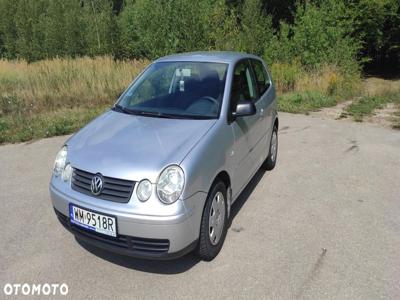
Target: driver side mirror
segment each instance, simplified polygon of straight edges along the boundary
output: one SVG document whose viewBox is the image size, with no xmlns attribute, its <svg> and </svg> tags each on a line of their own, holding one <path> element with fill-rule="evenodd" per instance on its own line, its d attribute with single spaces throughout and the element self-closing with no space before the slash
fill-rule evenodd
<svg viewBox="0 0 400 300">
<path fill-rule="evenodd" d="M 234 119 L 238 117 L 249 116 L 256 114 L 256 108 L 254 103 L 249 101 L 245 101 L 247 102 L 239 102 L 236 107 L 236 111 L 232 113 L 232 115 Z"/>
</svg>

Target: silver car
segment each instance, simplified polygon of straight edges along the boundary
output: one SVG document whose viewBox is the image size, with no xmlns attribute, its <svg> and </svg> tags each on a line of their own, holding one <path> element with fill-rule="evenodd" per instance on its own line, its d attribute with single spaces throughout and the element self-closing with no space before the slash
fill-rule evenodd
<svg viewBox="0 0 400 300">
<path fill-rule="evenodd" d="M 275 89 L 265 63 L 257 56 L 233 52 L 195 52 L 162 57 L 151 64 L 135 79 L 110 110 L 95 119 L 70 138 L 57 154 L 50 184 L 50 193 L 55 212 L 60 222 L 80 240 L 110 251 L 130 256 L 154 259 L 175 258 L 194 250 L 201 259 L 211 260 L 220 252 L 226 235 L 231 206 L 260 167 L 270 170 L 274 168 L 277 159 L 278 137 L 278 120 Z"/>
</svg>

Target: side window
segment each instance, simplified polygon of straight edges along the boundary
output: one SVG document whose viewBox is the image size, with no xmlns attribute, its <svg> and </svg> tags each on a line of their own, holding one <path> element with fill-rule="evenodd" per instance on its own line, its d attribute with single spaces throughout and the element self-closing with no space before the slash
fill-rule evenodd
<svg viewBox="0 0 400 300">
<path fill-rule="evenodd" d="M 268 74 L 264 66 L 261 61 L 253 59 L 252 62 L 253 69 L 256 77 L 257 85 L 260 95 L 262 95 L 268 88 L 270 84 L 270 82 Z"/>
<path fill-rule="evenodd" d="M 235 66 L 232 85 L 231 98 L 231 110 L 234 110 L 238 102 L 243 101 L 253 101 L 257 99 L 256 85 L 255 84 L 250 66 L 247 60 L 241 62 Z"/>
</svg>

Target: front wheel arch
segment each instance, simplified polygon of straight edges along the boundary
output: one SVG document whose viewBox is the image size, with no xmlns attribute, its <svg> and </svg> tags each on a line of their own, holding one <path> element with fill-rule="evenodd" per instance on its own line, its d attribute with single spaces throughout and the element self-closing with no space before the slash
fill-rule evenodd
<svg viewBox="0 0 400 300">
<path fill-rule="evenodd" d="M 230 176 L 228 172 L 224 170 L 222 170 L 217 174 L 212 182 L 211 183 L 208 192 L 210 192 L 214 184 L 219 180 L 223 182 L 226 188 L 227 194 L 227 200 L 226 198 L 228 209 L 228 218 L 230 217 L 230 213 L 232 201 L 231 196 L 232 198 L 231 184 L 231 180 Z"/>
<path fill-rule="evenodd" d="M 227 171 L 223 170 L 224 171 L 220 171 L 214 179 L 210 186 L 210 188 L 212 187 L 214 183 L 218 180 L 221 180 L 225 185 L 225 186 L 227 189 L 230 188 L 231 184 L 231 180 L 229 175 Z"/>
<path fill-rule="evenodd" d="M 277 128 L 278 131 L 279 127 L 279 119 L 276 115 L 275 119 L 274 124 L 273 126 Z"/>
<path fill-rule="evenodd" d="M 227 210 L 227 190 L 225 185 L 223 181 L 217 176 L 211 186 L 207 196 L 207 199 L 204 206 L 201 220 L 199 238 L 196 250 L 196 254 L 202 259 L 206 261 L 209 261 L 216 257 L 222 248 L 227 232 L 229 215 L 228 217 Z M 210 216 L 208 212 L 212 203 L 214 196 L 218 191 L 222 193 L 225 198 L 226 204 L 225 202 L 224 211 L 226 212 L 223 221 L 223 226 L 220 238 L 215 245 L 211 243 L 209 235 L 209 220 Z"/>
</svg>

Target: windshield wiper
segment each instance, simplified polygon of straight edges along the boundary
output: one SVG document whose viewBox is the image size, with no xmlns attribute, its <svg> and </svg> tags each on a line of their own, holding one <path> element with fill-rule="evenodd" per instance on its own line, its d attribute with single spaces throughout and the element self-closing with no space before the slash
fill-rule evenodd
<svg viewBox="0 0 400 300">
<path fill-rule="evenodd" d="M 123 106 L 116 104 L 118 105 L 114 105 L 112 108 L 112 110 L 125 113 L 129 113 L 128 112 Z"/>
<path fill-rule="evenodd" d="M 179 115 L 171 114 L 159 112 L 142 111 L 138 111 L 137 113 L 138 115 L 154 117 L 163 118 L 183 118 Z"/>
<path fill-rule="evenodd" d="M 127 108 L 117 104 L 112 109 L 116 111 L 121 112 L 128 114 L 137 115 L 154 117 L 163 118 L 180 118 L 180 116 L 179 115 L 167 114 L 168 113 L 154 112 L 146 111 L 134 110 Z"/>
<path fill-rule="evenodd" d="M 121 112 L 128 114 L 134 115 L 138 115 L 150 117 L 164 118 L 175 119 L 211 119 L 213 118 L 208 116 L 194 115 L 188 115 L 172 114 L 160 112 L 145 111 L 137 110 L 133 110 L 122 106 L 117 104 L 112 109 L 116 111 Z"/>
<path fill-rule="evenodd" d="M 215 119 L 217 118 L 212 116 L 196 115 L 192 115 L 188 114 L 190 115 L 179 115 L 180 118 L 183 119 L 201 120 L 204 120 Z"/>
<path fill-rule="evenodd" d="M 117 104 L 118 105 L 115 105 L 112 109 L 116 111 L 121 112 L 128 114 L 136 115 L 140 115 L 141 112 L 140 111 L 132 110 Z"/>
</svg>

